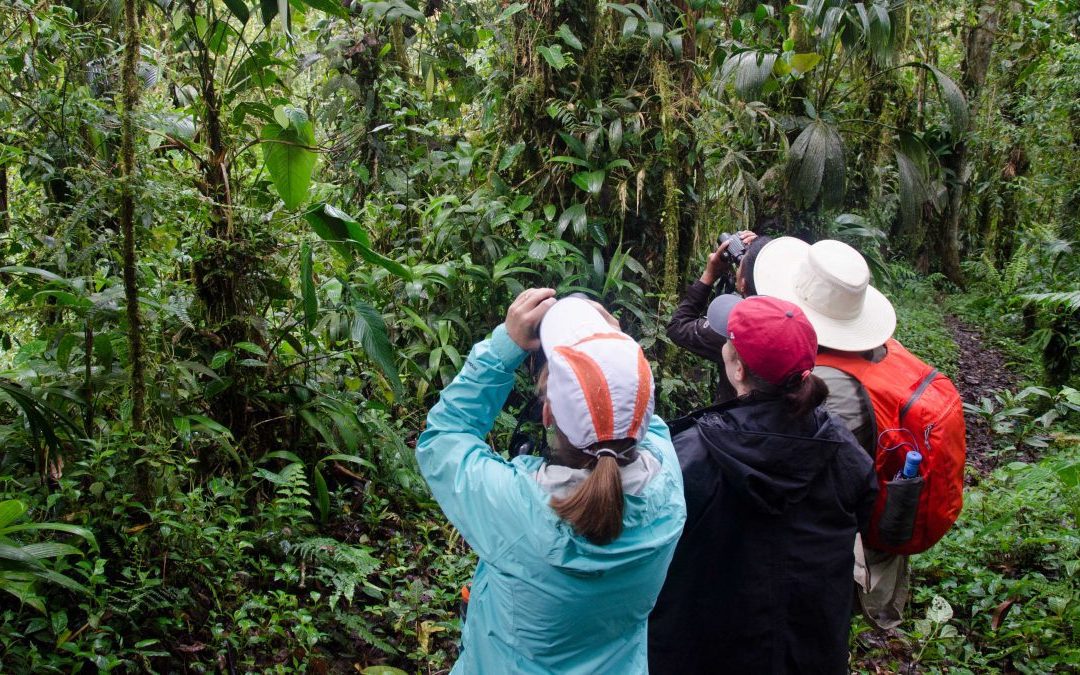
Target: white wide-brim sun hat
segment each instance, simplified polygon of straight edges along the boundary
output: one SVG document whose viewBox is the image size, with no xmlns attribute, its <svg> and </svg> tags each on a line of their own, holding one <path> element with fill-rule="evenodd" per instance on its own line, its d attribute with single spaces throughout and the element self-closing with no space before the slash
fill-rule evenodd
<svg viewBox="0 0 1080 675">
<path fill-rule="evenodd" d="M 857 352 L 871 350 L 885 343 L 892 335 L 896 326 L 896 315 L 892 304 L 881 292 L 869 285 L 870 273 L 864 257 L 851 246 L 837 240 L 824 240 L 811 245 L 792 237 L 780 237 L 766 244 L 758 254 L 754 266 L 754 284 L 758 294 L 776 297 L 793 302 L 803 310 L 816 331 L 819 345 L 837 350 Z"/>
</svg>

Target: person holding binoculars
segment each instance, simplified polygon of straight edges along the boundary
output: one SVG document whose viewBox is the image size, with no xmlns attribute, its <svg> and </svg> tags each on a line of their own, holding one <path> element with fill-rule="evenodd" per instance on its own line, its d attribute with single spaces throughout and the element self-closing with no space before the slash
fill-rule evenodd
<svg viewBox="0 0 1080 675">
<path fill-rule="evenodd" d="M 718 238 L 717 247 L 708 257 L 707 263 L 700 277 L 687 288 L 667 327 L 667 335 L 673 343 L 697 355 L 722 365 L 721 352 L 726 339 L 709 327 L 706 311 L 718 281 L 734 280 L 733 289 L 744 297 L 754 295 L 754 268 L 758 253 L 771 239 L 766 236 L 759 236 L 748 229 L 735 234 L 723 233 Z M 734 399 L 735 393 L 727 379 L 722 376 L 717 384 L 716 402 Z"/>
<path fill-rule="evenodd" d="M 647 673 L 647 619 L 659 592 L 686 516 L 681 473 L 665 422 L 653 414 L 655 383 L 642 349 L 599 304 L 575 296 L 556 301 L 552 288 L 523 291 L 508 309 L 505 322 L 471 350 L 463 368 L 430 411 L 415 452 L 421 471 L 447 517 L 480 558 L 472 583 L 455 673 Z M 515 372 L 528 353 L 540 350 L 548 362 L 538 380 L 542 395 L 542 419 L 552 441 L 544 457 L 524 454 L 507 461 L 485 441 L 514 384 Z"/>
</svg>

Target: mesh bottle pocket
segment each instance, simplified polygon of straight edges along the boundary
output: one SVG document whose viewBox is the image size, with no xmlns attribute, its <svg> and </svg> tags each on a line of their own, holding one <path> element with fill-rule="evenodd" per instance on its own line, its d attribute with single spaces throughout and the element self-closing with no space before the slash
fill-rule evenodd
<svg viewBox="0 0 1080 675">
<path fill-rule="evenodd" d="M 878 525 L 878 534 L 881 541 L 890 546 L 901 546 L 911 539 L 915 524 L 921 491 L 924 485 L 924 479 L 920 476 L 908 479 L 895 479 L 886 483 L 886 501 Z"/>
</svg>

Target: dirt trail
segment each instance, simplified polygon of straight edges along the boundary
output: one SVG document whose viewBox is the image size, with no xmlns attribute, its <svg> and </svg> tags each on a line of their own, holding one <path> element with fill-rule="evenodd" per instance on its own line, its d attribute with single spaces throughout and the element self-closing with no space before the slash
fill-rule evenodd
<svg viewBox="0 0 1080 675">
<path fill-rule="evenodd" d="M 993 399 L 993 394 L 1004 389 L 1015 391 L 1022 377 L 1008 368 L 1005 353 L 987 344 L 980 332 L 952 316 L 946 316 L 946 322 L 959 349 L 958 374 L 954 381 L 963 401 L 967 403 L 978 404 L 981 398 L 986 397 Z M 991 430 L 976 416 L 968 414 L 966 418 L 968 463 L 978 469 L 979 473 L 985 475 L 997 465 L 991 454 Z"/>
</svg>

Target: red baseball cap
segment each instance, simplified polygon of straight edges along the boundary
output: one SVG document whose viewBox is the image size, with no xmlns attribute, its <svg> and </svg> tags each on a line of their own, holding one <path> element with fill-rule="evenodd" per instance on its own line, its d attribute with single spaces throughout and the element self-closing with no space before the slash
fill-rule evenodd
<svg viewBox="0 0 1080 675">
<path fill-rule="evenodd" d="M 797 375 L 803 376 L 814 368 L 818 345 L 816 333 L 803 311 L 795 304 L 774 297 L 756 296 L 744 299 L 736 295 L 729 294 L 719 296 L 709 305 L 707 316 L 710 328 L 729 340 L 739 356 L 754 374 L 775 385 L 781 386 Z"/>
</svg>

